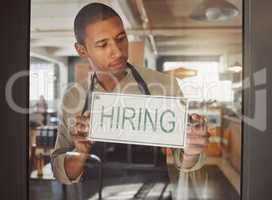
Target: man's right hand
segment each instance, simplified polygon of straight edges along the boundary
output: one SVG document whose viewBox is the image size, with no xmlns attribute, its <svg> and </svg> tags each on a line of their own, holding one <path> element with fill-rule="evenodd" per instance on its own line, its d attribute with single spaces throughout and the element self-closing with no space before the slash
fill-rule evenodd
<svg viewBox="0 0 272 200">
<path fill-rule="evenodd" d="M 69 155 L 65 157 L 64 163 L 64 167 L 67 175 L 70 180 L 76 180 L 80 175 L 85 165 L 86 159 L 92 145 L 92 141 L 88 138 L 90 113 L 88 111 L 81 115 L 81 113 L 76 115 L 75 118 L 74 123 L 71 123 L 69 129 L 70 133 L 72 137 L 72 140 L 78 153 L 78 155 Z"/>
<path fill-rule="evenodd" d="M 92 141 L 87 137 L 89 133 L 89 127 L 90 113 L 91 112 L 87 111 L 82 114 L 81 113 L 76 115 L 75 118 L 75 123 L 73 127 L 71 127 L 70 131 L 72 138 L 74 144 L 77 152 L 80 153 L 84 154 L 88 154 L 90 150 L 92 143 Z"/>
</svg>

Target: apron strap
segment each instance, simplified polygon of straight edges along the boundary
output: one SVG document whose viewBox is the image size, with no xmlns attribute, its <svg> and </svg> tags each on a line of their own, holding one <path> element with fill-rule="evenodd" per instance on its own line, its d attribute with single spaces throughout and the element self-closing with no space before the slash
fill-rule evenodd
<svg viewBox="0 0 272 200">
<path fill-rule="evenodd" d="M 134 78 L 137 83 L 139 88 L 143 94 L 147 95 L 151 95 L 150 90 L 149 90 L 147 85 L 145 81 L 143 79 L 139 73 L 135 68 L 134 66 L 129 63 L 127 63 L 128 68 L 130 69 Z"/>
<path fill-rule="evenodd" d="M 137 83 L 140 90 L 143 94 L 147 95 L 151 95 L 151 93 L 146 83 L 142 77 L 137 70 L 136 70 L 134 66 L 129 63 L 127 63 L 127 67 L 131 70 L 132 74 L 132 75 Z M 82 112 L 82 114 L 87 110 L 89 103 L 91 100 L 91 95 L 94 89 L 94 84 L 95 80 L 97 77 L 95 72 L 94 71 L 91 75 L 90 80 L 91 80 L 89 89 L 88 90 L 88 94 L 87 92 L 85 103 Z"/>
</svg>

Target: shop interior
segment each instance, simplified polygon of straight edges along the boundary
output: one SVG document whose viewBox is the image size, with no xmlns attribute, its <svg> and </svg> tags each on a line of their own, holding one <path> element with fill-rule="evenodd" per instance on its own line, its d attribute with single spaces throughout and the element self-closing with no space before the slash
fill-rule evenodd
<svg viewBox="0 0 272 200">
<path fill-rule="evenodd" d="M 79 58 L 74 48 L 73 20 L 79 9 L 90 2 L 100 2 L 109 5 L 119 13 L 123 21 L 129 41 L 129 60 L 131 64 L 159 71 L 175 77 L 185 97 L 203 100 L 191 105 L 192 112 L 199 112 L 207 117 L 207 127 L 209 135 L 209 143 L 204 152 L 207 156 L 204 167 L 205 173 L 205 183 L 186 183 L 192 186 L 183 199 L 239 199 L 240 194 L 241 154 L 241 141 L 242 135 L 241 128 L 242 78 L 243 65 L 242 60 L 242 22 L 243 15 L 242 0 L 102 0 L 98 1 L 76 0 L 31 0 L 31 19 L 29 104 L 31 112 L 29 119 L 29 189 L 30 199 L 99 199 L 99 173 L 93 173 L 85 183 L 75 184 L 66 186 L 56 182 L 51 169 L 50 158 L 57 136 L 58 116 L 62 98 L 65 92 L 72 84 L 82 82 L 88 78 L 89 64 Z M 102 193 L 103 199 L 171 199 L 171 195 L 166 158 L 167 148 L 125 144 L 105 143 L 103 158 L 103 184 Z M 98 172 L 99 167 L 96 162 L 89 166 Z"/>
</svg>

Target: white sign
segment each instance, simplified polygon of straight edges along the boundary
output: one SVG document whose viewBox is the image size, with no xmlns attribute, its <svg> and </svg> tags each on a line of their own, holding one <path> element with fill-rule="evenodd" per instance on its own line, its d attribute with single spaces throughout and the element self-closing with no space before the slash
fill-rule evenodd
<svg viewBox="0 0 272 200">
<path fill-rule="evenodd" d="M 157 96 L 129 94 L 109 93 L 93 92 L 91 105 L 90 128 L 90 133 L 89 137 L 94 141 L 98 141 L 118 143 L 123 143 L 144 145 L 179 148 L 184 148 L 186 132 L 188 107 L 188 101 L 186 98 L 178 97 Z"/>
</svg>

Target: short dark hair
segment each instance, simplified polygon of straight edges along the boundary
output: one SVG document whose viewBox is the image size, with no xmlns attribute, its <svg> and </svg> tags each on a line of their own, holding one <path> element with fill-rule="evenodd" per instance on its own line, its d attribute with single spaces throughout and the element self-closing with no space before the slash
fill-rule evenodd
<svg viewBox="0 0 272 200">
<path fill-rule="evenodd" d="M 110 7 L 104 4 L 98 3 L 90 3 L 82 8 L 78 13 L 75 18 L 74 23 L 74 31 L 75 37 L 78 43 L 84 45 L 85 35 L 85 30 L 86 26 L 90 24 L 98 21 L 102 21 L 115 16 L 120 18 L 121 21 L 121 19 L 117 12 L 115 11 Z"/>
</svg>

